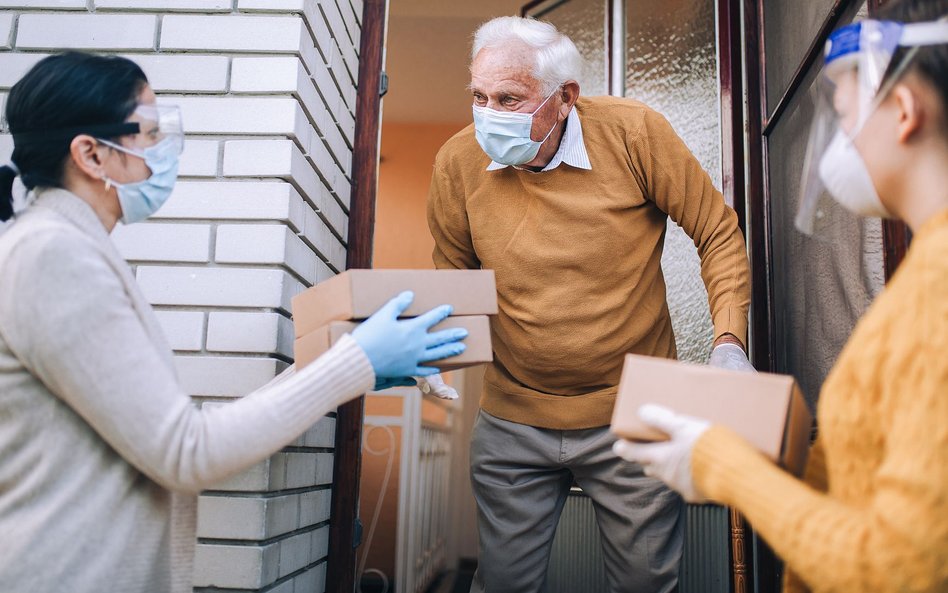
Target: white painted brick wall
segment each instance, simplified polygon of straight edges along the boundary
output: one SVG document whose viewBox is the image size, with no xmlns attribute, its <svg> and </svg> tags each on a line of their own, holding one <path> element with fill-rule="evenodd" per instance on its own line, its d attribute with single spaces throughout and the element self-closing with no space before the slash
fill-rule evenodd
<svg viewBox="0 0 948 593">
<path fill-rule="evenodd" d="M 191 138 L 186 140 L 184 151 L 180 158 L 179 175 L 183 177 L 216 177 L 218 172 L 220 145 L 219 141 L 201 140 Z"/>
<path fill-rule="evenodd" d="M 13 13 L 7 13 L 0 15 L 0 49 L 10 49 L 12 46 Z"/>
<path fill-rule="evenodd" d="M 154 218 L 159 219 L 206 219 L 215 218 L 219 220 L 276 221 L 286 223 L 295 233 L 303 232 L 304 212 L 308 207 L 298 192 L 291 184 L 280 182 L 198 182 L 178 181 L 171 197 Z"/>
<path fill-rule="evenodd" d="M 286 53 L 298 51 L 306 31 L 302 19 L 297 17 L 288 18 L 281 16 L 222 16 L 170 15 L 163 18 L 159 47 L 163 50 L 213 50 L 233 52 L 277 52 Z"/>
<path fill-rule="evenodd" d="M 67 14 L 21 14 L 18 20 L 16 43 L 16 49 L 56 49 L 65 47 L 77 49 L 116 50 L 150 50 L 154 48 L 157 25 L 157 17 L 152 15 L 129 15 Z"/>
<path fill-rule="evenodd" d="M 155 305 L 177 305 L 184 306 L 282 308 L 287 313 L 290 309 L 290 299 L 302 290 L 302 285 L 285 271 L 274 269 L 255 268 L 156 266 L 139 265 L 137 269 L 137 279 L 146 297 Z"/>
<path fill-rule="evenodd" d="M 218 228 L 215 260 L 219 263 L 251 263 L 283 265 L 304 280 L 308 286 L 316 282 L 316 254 L 294 233 L 283 225 L 245 225 L 222 225 Z"/>
<path fill-rule="evenodd" d="M 232 5 L 232 0 L 92 0 L 96 10 L 120 10 L 124 11 L 137 10 L 175 10 L 203 12 L 230 12 Z"/>
<path fill-rule="evenodd" d="M 290 11 L 301 12 L 304 7 L 305 0 L 238 0 L 237 8 L 242 11 L 265 11 L 270 12 L 275 11 L 279 12 L 284 11 Z"/>
<path fill-rule="evenodd" d="M 191 394 L 197 396 L 232 399 L 243 396 L 266 383 L 285 368 L 287 364 L 274 358 L 252 357 L 225 357 L 209 355 L 200 356 L 177 356 L 175 360 L 177 372 L 182 385 Z"/>
<path fill-rule="evenodd" d="M 42 8 L 63 9 L 87 9 L 87 4 L 86 0 L 0 0 L 0 8 L 23 8 L 38 9 Z"/>
<path fill-rule="evenodd" d="M 166 54 L 156 55 L 124 54 L 124 56 L 134 61 L 146 72 L 151 86 L 157 92 L 183 92 L 224 93 L 227 89 L 227 80 L 230 61 L 228 57 L 222 56 L 187 55 L 170 55 Z"/>
<path fill-rule="evenodd" d="M 176 353 L 176 366 L 183 388 L 204 406 L 224 405 L 266 383 L 291 363 L 293 334 L 288 300 L 306 286 L 328 278 L 345 267 L 355 102 L 362 0 L 0 0 L 0 113 L 10 88 L 39 60 L 66 47 L 120 54 L 140 64 L 162 103 L 180 104 L 188 137 L 180 166 L 180 179 L 169 202 L 148 222 L 117 230 L 112 237 L 121 253 L 136 265 L 135 273 Z M 286 593 L 325 592 L 335 421 L 330 415 L 298 438 L 290 448 L 219 484 L 201 498 L 195 586 Z M 13 140 L 0 126 L 0 163 L 10 158 Z"/>
<path fill-rule="evenodd" d="M 284 316 L 277 313 L 255 312 L 218 312 L 210 312 L 207 333 L 207 350 L 213 352 L 251 353 L 265 351 L 279 353 L 292 358 L 294 334 L 292 323 Z"/>
<path fill-rule="evenodd" d="M 124 258 L 131 261 L 152 262 L 158 261 L 181 262 L 208 262 L 210 255 L 210 246 L 211 226 L 204 224 L 165 224 L 144 223 L 130 226 L 118 225 L 111 237 Z"/>
<path fill-rule="evenodd" d="M 156 314 L 168 339 L 170 345 L 174 350 L 184 352 L 199 352 L 203 347 L 205 332 L 205 313 L 197 311 L 158 310 Z"/>
</svg>

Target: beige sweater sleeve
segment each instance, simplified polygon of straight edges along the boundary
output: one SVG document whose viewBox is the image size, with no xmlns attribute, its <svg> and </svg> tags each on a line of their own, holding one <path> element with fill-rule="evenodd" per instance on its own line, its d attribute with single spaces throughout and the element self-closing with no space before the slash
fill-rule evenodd
<svg viewBox="0 0 948 593">
<path fill-rule="evenodd" d="M 666 119 L 659 113 L 648 109 L 639 128 L 631 132 L 628 140 L 634 171 L 647 196 L 692 238 L 701 260 L 701 275 L 707 290 L 715 338 L 729 332 L 747 345 L 747 316 L 750 302 L 749 267 L 744 240 L 735 211 L 726 204 L 722 194 L 715 189 L 709 176 Z"/>
<path fill-rule="evenodd" d="M 369 361 L 353 339 L 345 337 L 331 351 L 299 372 L 290 373 L 232 404 L 205 409 L 195 407 L 149 338 L 120 281 L 99 253 L 77 238 L 45 232 L 18 243 L 4 270 L 4 295 L 0 300 L 0 322 L 6 341 L 23 365 L 74 411 L 121 456 L 153 480 L 172 490 L 197 492 L 265 458 L 293 441 L 326 413 L 373 387 L 375 377 Z"/>
</svg>

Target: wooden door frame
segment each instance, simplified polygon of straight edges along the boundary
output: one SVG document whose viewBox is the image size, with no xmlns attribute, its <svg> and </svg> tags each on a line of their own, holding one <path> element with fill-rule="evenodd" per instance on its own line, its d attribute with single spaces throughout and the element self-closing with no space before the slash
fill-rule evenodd
<svg viewBox="0 0 948 593">
<path fill-rule="evenodd" d="M 379 157 L 382 75 L 384 56 L 387 0 L 364 0 L 361 38 L 352 169 L 352 187 L 350 204 L 347 261 L 347 269 L 372 267 Z M 356 549 L 362 539 L 358 523 L 364 396 L 338 408 L 335 427 L 335 446 L 326 589 L 335 593 L 353 593 L 356 588 Z"/>
</svg>

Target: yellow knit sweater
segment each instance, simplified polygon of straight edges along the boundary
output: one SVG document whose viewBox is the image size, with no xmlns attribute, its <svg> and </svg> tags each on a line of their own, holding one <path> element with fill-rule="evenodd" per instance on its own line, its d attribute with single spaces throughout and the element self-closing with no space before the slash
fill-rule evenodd
<svg viewBox="0 0 948 593">
<path fill-rule="evenodd" d="M 823 387 L 818 407 L 821 434 L 811 452 L 804 484 L 780 470 L 754 451 L 744 440 L 723 427 L 713 427 L 697 442 L 693 458 L 693 475 L 699 489 L 710 498 L 739 509 L 782 558 L 790 569 L 784 591 L 824 593 L 931 593 L 948 591 L 948 214 L 945 210 L 922 227 L 896 276 L 858 325 Z"/>
<path fill-rule="evenodd" d="M 428 222 L 435 241 L 434 262 L 438 268 L 483 268 L 495 270 L 500 313 L 491 320 L 494 360 L 487 370 L 482 408 L 493 415 L 513 422 L 554 429 L 580 429 L 609 425 L 625 353 L 675 358 L 676 352 L 660 259 L 669 216 L 691 236 L 699 252 L 716 337 L 728 332 L 745 340 L 749 299 L 748 262 L 736 215 L 666 119 L 639 102 L 608 97 L 581 98 L 576 105 L 592 170 L 562 165 L 548 172 L 532 173 L 511 167 L 487 172 L 490 160 L 477 144 L 472 125 L 451 138 L 437 155 L 428 202 Z"/>
</svg>

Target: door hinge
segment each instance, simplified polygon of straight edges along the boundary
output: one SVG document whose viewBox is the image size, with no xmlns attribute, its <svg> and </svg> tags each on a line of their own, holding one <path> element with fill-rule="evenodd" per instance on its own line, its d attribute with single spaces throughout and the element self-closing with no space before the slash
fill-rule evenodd
<svg viewBox="0 0 948 593">
<path fill-rule="evenodd" d="M 381 73 L 379 87 L 379 93 L 380 97 L 384 97 L 387 94 L 389 86 L 389 79 L 387 73 L 383 70 Z"/>
</svg>

